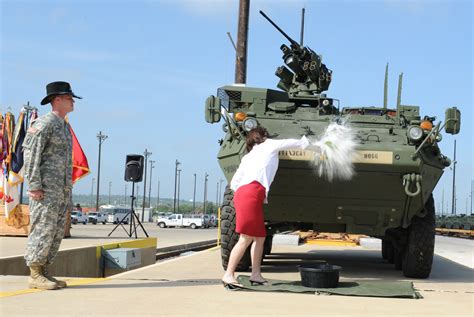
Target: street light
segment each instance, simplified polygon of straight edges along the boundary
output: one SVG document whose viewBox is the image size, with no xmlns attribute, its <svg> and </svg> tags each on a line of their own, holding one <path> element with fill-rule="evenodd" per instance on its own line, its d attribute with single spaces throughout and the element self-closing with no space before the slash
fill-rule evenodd
<svg viewBox="0 0 474 317">
<path fill-rule="evenodd" d="M 193 214 L 195 211 L 195 205 L 196 189 L 196 173 L 192 174 L 194 175 L 194 183 L 193 198 Z"/>
<path fill-rule="evenodd" d="M 149 157 L 152 153 L 147 151 L 147 149 L 146 148 L 144 154 L 145 158 L 145 162 L 144 177 L 143 199 L 142 208 L 142 217 L 141 221 L 144 222 L 145 205 L 146 201 L 146 184 L 147 180 L 146 179 L 147 173 L 147 169 L 148 155 Z"/>
<path fill-rule="evenodd" d="M 157 192 L 157 208 L 159 205 L 160 197 L 159 199 L 160 193 L 160 182 L 158 179 Z"/>
<path fill-rule="evenodd" d="M 222 202 L 222 186 L 223 180 L 224 179 L 220 178 L 219 183 L 219 201 L 218 206 L 219 208 Z"/>
<path fill-rule="evenodd" d="M 206 213 L 206 209 L 207 193 L 207 188 L 208 176 L 209 176 L 206 171 L 205 175 L 204 184 L 204 195 L 203 210 L 204 215 Z"/>
<path fill-rule="evenodd" d="M 106 135 L 102 134 L 101 130 L 97 135 L 97 138 L 99 142 L 98 162 L 98 167 L 97 182 L 97 186 L 96 205 L 96 211 L 100 210 L 99 209 L 99 200 L 100 176 L 101 156 L 101 149 L 102 143 L 109 137 Z"/>
<path fill-rule="evenodd" d="M 176 159 L 175 164 L 175 177 L 174 192 L 174 196 L 173 211 L 175 214 L 176 210 L 176 199 L 177 181 L 177 177 L 178 171 L 177 173 L 178 167 L 181 163 Z"/>
<path fill-rule="evenodd" d="M 109 181 L 109 202 L 108 202 L 110 206 L 111 202 L 111 189 L 112 183 L 113 182 Z"/>
<path fill-rule="evenodd" d="M 127 183 L 125 183 L 124 199 L 124 206 L 126 206 L 127 202 Z"/>
<path fill-rule="evenodd" d="M 148 205 L 151 209 L 151 198 L 152 182 L 152 173 L 154 166 L 155 168 L 154 163 L 157 161 L 151 160 L 150 161 L 150 173 L 149 190 Z"/>
<path fill-rule="evenodd" d="M 93 194 L 94 188 L 95 178 L 92 178 L 91 194 L 90 196 L 91 206 L 93 205 Z"/>
<path fill-rule="evenodd" d="M 177 210 L 179 214 L 179 209 L 180 193 L 180 179 L 181 169 L 179 169 L 177 170 L 178 174 L 178 178 L 177 187 L 178 187 L 177 194 Z"/>
</svg>

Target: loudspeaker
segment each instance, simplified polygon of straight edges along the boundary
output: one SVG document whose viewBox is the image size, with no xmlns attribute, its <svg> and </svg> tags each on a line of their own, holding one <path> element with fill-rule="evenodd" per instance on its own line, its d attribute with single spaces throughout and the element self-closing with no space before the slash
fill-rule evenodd
<svg viewBox="0 0 474 317">
<path fill-rule="evenodd" d="M 143 173 L 144 157 L 141 155 L 138 155 L 130 154 L 126 156 L 125 173 L 124 179 L 128 182 L 141 182 L 143 177 Z"/>
</svg>

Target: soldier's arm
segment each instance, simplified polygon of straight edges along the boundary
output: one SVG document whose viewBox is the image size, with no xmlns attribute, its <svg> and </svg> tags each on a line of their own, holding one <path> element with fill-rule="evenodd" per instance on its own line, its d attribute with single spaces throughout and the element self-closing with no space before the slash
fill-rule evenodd
<svg viewBox="0 0 474 317">
<path fill-rule="evenodd" d="M 40 124 L 29 128 L 24 142 L 23 142 L 25 170 L 25 176 L 28 182 L 29 190 L 32 191 L 42 190 L 42 177 L 40 168 L 43 154 L 46 145 L 47 145 L 49 138 L 49 129 L 48 129 Z"/>
</svg>

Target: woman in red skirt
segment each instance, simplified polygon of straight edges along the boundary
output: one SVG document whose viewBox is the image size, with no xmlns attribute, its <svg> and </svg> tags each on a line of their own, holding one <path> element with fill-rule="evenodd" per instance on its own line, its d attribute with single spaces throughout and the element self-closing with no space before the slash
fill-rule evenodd
<svg viewBox="0 0 474 317">
<path fill-rule="evenodd" d="M 279 140 L 269 139 L 267 130 L 262 127 L 257 127 L 248 133 L 246 140 L 248 154 L 244 156 L 231 182 L 231 188 L 234 192 L 234 204 L 236 215 L 236 232 L 240 234 L 239 240 L 231 251 L 227 269 L 221 281 L 225 286 L 238 284 L 234 275 L 237 266 L 247 248 L 251 243 L 251 259 L 252 269 L 250 280 L 252 284 L 263 285 L 267 282 L 261 274 L 261 262 L 266 232 L 264 221 L 263 204 L 267 202 L 268 191 L 277 171 L 279 161 L 278 152 L 284 149 L 305 148 L 310 144 L 304 135 L 301 139 L 285 139 Z"/>
</svg>

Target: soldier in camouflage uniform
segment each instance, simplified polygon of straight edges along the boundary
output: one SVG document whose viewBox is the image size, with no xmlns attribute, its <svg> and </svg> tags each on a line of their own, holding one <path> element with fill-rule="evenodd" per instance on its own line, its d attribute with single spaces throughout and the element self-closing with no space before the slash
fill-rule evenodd
<svg viewBox="0 0 474 317">
<path fill-rule="evenodd" d="M 65 120 L 66 114 L 73 111 L 74 105 L 74 98 L 80 98 L 73 93 L 69 84 L 65 82 L 54 82 L 47 85 L 47 95 L 40 104 L 51 103 L 52 111 L 36 119 L 28 130 L 23 144 L 25 168 L 25 176 L 28 182 L 30 202 L 30 214 L 31 228 L 27 244 L 27 251 L 25 257 L 26 263 L 30 268 L 31 274 L 29 280 L 29 288 L 52 289 L 67 287 L 66 282 L 58 280 L 48 274 L 48 268 L 57 254 L 65 229 L 67 210 L 72 208 L 72 138 L 68 124 Z"/>
</svg>

